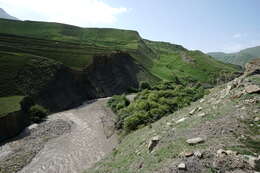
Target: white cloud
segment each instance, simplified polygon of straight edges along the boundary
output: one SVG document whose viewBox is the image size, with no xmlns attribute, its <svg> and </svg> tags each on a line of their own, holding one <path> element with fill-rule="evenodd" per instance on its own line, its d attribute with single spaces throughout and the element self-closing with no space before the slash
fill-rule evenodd
<svg viewBox="0 0 260 173">
<path fill-rule="evenodd" d="M 235 34 L 234 33 L 233 38 L 241 38 L 243 36 L 239 33 Z"/>
<path fill-rule="evenodd" d="M 237 33 L 232 36 L 232 37 L 236 39 L 247 37 L 248 34 L 246 33 Z"/>
<path fill-rule="evenodd" d="M 85 27 L 89 26 L 93 26 L 103 24 L 112 24 L 116 22 L 118 15 L 127 11 L 129 9 L 122 7 L 116 8 L 109 5 L 100 0 L 0 0 L 0 7 L 4 8 L 8 12 L 12 15 L 19 18 L 23 20 L 38 20 L 54 22 L 66 23 Z"/>
</svg>

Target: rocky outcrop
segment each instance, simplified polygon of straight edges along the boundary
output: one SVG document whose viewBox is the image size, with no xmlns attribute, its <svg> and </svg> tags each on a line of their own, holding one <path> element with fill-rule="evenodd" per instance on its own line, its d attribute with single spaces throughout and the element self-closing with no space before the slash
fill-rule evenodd
<svg viewBox="0 0 260 173">
<path fill-rule="evenodd" d="M 117 94 L 121 94 L 125 92 L 129 89 L 138 87 L 138 73 L 144 73 L 143 67 L 135 63 L 133 58 L 129 54 L 121 52 L 116 52 L 108 55 L 100 55 L 93 57 L 92 63 L 82 71 L 71 69 L 55 61 L 46 58 L 34 59 L 22 70 L 20 72 L 18 76 L 18 83 L 21 87 L 25 95 L 33 95 L 37 103 L 47 108 L 52 112 L 60 111 L 72 108 L 79 105 L 84 101 L 104 97 L 111 96 Z"/>
</svg>

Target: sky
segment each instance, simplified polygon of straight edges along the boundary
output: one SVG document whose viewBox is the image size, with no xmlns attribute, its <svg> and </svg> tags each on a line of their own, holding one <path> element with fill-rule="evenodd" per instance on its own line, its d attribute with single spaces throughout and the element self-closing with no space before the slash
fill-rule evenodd
<svg viewBox="0 0 260 173">
<path fill-rule="evenodd" d="M 83 27 L 104 27 L 137 30 L 143 38 L 158 41 L 164 41 L 182 45 L 189 49 L 196 50 L 200 50 L 204 52 L 214 52 L 218 51 L 229 52 L 236 52 L 242 49 L 260 45 L 260 0 L 0 0 L 0 8 L 2 8 L 10 14 L 22 20 L 29 20 L 57 22 L 75 25 Z"/>
</svg>

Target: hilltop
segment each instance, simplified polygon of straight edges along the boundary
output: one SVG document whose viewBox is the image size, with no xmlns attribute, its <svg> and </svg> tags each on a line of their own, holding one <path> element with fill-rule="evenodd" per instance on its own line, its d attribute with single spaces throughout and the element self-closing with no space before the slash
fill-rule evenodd
<svg viewBox="0 0 260 173">
<path fill-rule="evenodd" d="M 207 54 L 215 58 L 217 58 L 216 59 L 226 63 L 229 63 L 242 66 L 243 68 L 245 64 L 251 60 L 255 59 L 260 58 L 260 46 L 255 47 L 249 48 L 248 48 L 235 53 L 231 53 L 215 52 L 211 52 Z"/>
</svg>

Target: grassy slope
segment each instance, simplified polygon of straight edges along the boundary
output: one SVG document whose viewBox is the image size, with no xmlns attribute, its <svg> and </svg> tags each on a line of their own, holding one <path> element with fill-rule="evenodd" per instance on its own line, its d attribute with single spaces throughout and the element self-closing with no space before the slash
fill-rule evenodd
<svg viewBox="0 0 260 173">
<path fill-rule="evenodd" d="M 220 76 L 219 72 L 225 70 L 231 73 L 237 70 L 229 65 L 219 63 L 200 52 L 193 52 L 176 45 L 157 42 L 149 42 L 142 39 L 136 31 L 96 28 L 82 28 L 74 26 L 55 23 L 24 21 L 16 21 L 0 19 L 0 63 L 2 69 L 0 73 L 0 96 L 10 96 L 20 94 L 19 90 L 15 86 L 15 82 L 14 78 L 18 72 L 29 59 L 41 56 L 58 61 L 69 67 L 77 70 L 81 70 L 91 64 L 93 56 L 99 54 L 106 54 L 117 51 L 124 51 L 130 53 L 137 63 L 143 66 L 145 70 L 140 72 L 138 77 L 140 80 L 155 79 L 151 77 L 151 73 L 161 79 L 166 79 L 171 80 L 173 74 L 182 77 L 189 77 L 194 78 L 202 82 L 211 82 L 212 77 Z M 195 60 L 196 58 L 196 63 L 192 64 L 185 62 L 180 56 L 181 52 Z"/>
<path fill-rule="evenodd" d="M 173 76 L 177 76 L 183 78 L 193 78 L 201 82 L 213 82 L 217 77 L 222 75 L 225 73 L 236 72 L 237 68 L 233 65 L 223 63 L 215 60 L 211 57 L 199 51 L 189 51 L 181 46 L 162 42 L 158 42 L 146 41 L 147 44 L 159 54 L 160 58 L 155 60 L 154 61 L 154 65 L 151 71 L 158 76 L 160 76 L 165 79 L 171 80 Z"/>
<path fill-rule="evenodd" d="M 239 65 L 243 67 L 248 62 L 253 59 L 260 58 L 260 46 L 255 47 L 251 48 L 250 48 L 239 51 L 241 52 L 227 54 L 222 52 L 217 52 L 207 53 L 211 56 L 217 59 L 226 63 L 229 63 Z"/>
<path fill-rule="evenodd" d="M 212 162 L 210 154 L 216 154 L 216 150 L 221 149 L 230 149 L 236 151 L 240 154 L 247 154 L 251 155 L 255 153 L 260 154 L 259 146 L 260 142 L 259 137 L 257 137 L 259 130 L 259 122 L 252 122 L 255 116 L 260 116 L 256 111 L 259 107 L 259 103 L 255 104 L 245 104 L 245 100 L 249 98 L 259 99 L 259 95 L 246 95 L 240 99 L 231 100 L 229 95 L 223 99 L 222 95 L 226 93 L 225 86 L 220 86 L 212 90 L 210 94 L 204 97 L 204 102 L 198 101 L 191 104 L 190 106 L 180 110 L 152 124 L 151 127 L 147 126 L 136 131 L 123 138 L 121 142 L 115 150 L 104 159 L 99 162 L 92 168 L 87 170 L 86 173 L 129 173 L 136 172 L 143 173 L 158 172 L 164 168 L 170 167 L 175 169 L 179 163 L 187 160 L 179 155 L 183 152 L 189 152 L 200 151 L 205 152 L 202 162 L 209 161 L 206 172 L 214 172 L 212 169 Z M 161 138 L 160 141 L 152 153 L 148 153 L 148 144 L 150 139 L 158 134 Z M 190 138 L 199 136 L 207 138 L 206 139 L 205 143 L 194 145 L 188 145 L 185 141 Z M 202 111 L 196 113 L 192 116 L 188 116 L 190 111 L 201 106 Z M 237 140 L 240 135 L 250 136 L 254 138 L 241 141 Z M 176 124 L 175 121 L 184 117 L 188 118 L 184 122 Z M 227 130 L 234 129 L 231 133 L 223 133 L 223 129 L 229 131 Z M 203 112 L 207 115 L 204 117 L 196 116 Z M 247 120 L 245 124 L 239 118 L 240 116 Z M 250 121 L 251 123 L 251 127 L 249 127 Z"/>
<path fill-rule="evenodd" d="M 24 96 L 12 96 L 10 97 L 0 97 L 0 108 L 1 106 L 0 113 L 0 117 L 10 112 L 16 111 L 20 110 L 20 104 L 19 104 L 23 97 Z"/>
</svg>

